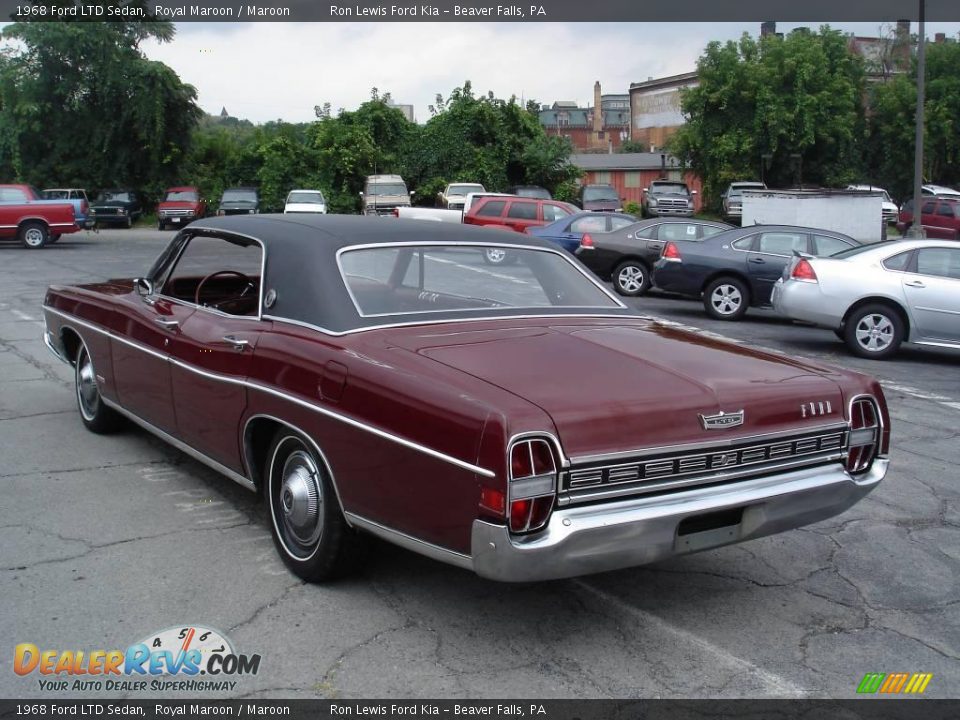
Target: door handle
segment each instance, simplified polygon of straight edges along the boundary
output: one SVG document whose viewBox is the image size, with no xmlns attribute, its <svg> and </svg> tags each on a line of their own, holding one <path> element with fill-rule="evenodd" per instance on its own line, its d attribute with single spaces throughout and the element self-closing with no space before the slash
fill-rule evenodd
<svg viewBox="0 0 960 720">
<path fill-rule="evenodd" d="M 758 264 L 764 264 L 767 262 L 762 258 L 750 258 L 747 262 Z"/>
<path fill-rule="evenodd" d="M 176 320 L 169 319 L 158 317 L 154 318 L 154 322 L 159 325 L 166 329 L 170 330 L 175 329 L 179 327 L 179 322 Z"/>
<path fill-rule="evenodd" d="M 920 281 L 916 280 L 912 280 L 908 281 L 905 281 L 904 284 L 910 287 L 919 288 L 924 288 L 926 287 L 924 283 Z"/>
<path fill-rule="evenodd" d="M 222 338 L 226 343 L 230 345 L 238 352 L 242 352 L 250 344 L 249 340 L 238 338 L 232 335 L 227 335 Z"/>
</svg>

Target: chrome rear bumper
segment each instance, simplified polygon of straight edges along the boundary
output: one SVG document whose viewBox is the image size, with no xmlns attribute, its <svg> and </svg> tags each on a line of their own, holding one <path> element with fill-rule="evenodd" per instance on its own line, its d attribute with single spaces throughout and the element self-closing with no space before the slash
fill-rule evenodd
<svg viewBox="0 0 960 720">
<path fill-rule="evenodd" d="M 820 521 L 843 512 L 873 490 L 886 474 L 889 460 L 878 457 L 867 474 L 854 479 L 838 463 L 753 480 L 665 495 L 555 510 L 546 529 L 530 536 L 511 536 L 504 526 L 476 520 L 472 530 L 472 563 L 475 573 L 490 579 L 511 582 L 541 581 L 620 569 L 650 563 L 681 554 L 769 535 Z M 740 508 L 744 510 L 739 524 L 706 532 L 678 535 L 678 526 L 686 518 Z"/>
</svg>

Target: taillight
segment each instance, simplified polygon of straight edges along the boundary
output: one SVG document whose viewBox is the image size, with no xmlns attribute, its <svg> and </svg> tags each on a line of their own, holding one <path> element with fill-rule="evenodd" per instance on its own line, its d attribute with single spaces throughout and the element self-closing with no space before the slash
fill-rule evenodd
<svg viewBox="0 0 960 720">
<path fill-rule="evenodd" d="M 846 469 L 852 474 L 859 474 L 867 471 L 877 455 L 882 432 L 879 411 L 873 400 L 869 398 L 863 397 L 854 400 L 851 405 L 850 416 L 850 428 Z"/>
<path fill-rule="evenodd" d="M 791 278 L 797 280 L 816 283 L 818 280 L 815 270 L 809 261 L 805 258 L 801 258 L 794 267 L 791 273 Z"/>
<path fill-rule="evenodd" d="M 510 451 L 509 506 L 509 525 L 511 532 L 518 533 L 533 531 L 542 528 L 548 521 L 553 509 L 558 477 L 557 464 L 552 447 L 548 440 L 537 438 L 520 440 L 513 444 Z"/>
<path fill-rule="evenodd" d="M 580 247 L 587 248 L 593 248 L 595 247 L 593 239 L 590 235 L 585 233 L 582 237 L 580 241 Z"/>
<path fill-rule="evenodd" d="M 392 210 L 392 215 L 395 217 L 399 217 L 399 209 L 398 207 L 394 207 Z"/>
<path fill-rule="evenodd" d="M 679 247 L 673 242 L 668 242 L 664 248 L 662 255 L 663 260 L 678 262 L 682 261 L 681 252 L 680 254 Z"/>
</svg>

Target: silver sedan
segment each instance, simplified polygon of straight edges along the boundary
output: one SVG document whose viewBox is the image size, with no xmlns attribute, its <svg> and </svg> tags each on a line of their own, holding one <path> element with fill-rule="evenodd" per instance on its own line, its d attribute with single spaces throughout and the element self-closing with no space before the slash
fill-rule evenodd
<svg viewBox="0 0 960 720">
<path fill-rule="evenodd" d="M 896 353 L 902 342 L 935 347 L 960 348 L 960 244 L 951 241 L 910 240 L 886 242 L 854 248 L 827 258 L 797 256 L 788 264 L 773 290 L 772 301 L 775 310 L 786 317 L 833 329 L 855 355 L 875 359 L 885 359 Z"/>
</svg>

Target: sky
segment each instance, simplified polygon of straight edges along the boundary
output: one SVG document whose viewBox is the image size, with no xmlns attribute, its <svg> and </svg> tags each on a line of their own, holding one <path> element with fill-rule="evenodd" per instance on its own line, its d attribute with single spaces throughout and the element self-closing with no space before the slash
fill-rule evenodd
<svg viewBox="0 0 960 720">
<path fill-rule="evenodd" d="M 354 109 L 370 97 L 371 87 L 390 93 L 395 103 L 413 104 L 417 122 L 429 120 L 429 107 L 439 92 L 445 96 L 469 79 L 478 94 L 492 90 L 497 97 L 531 99 L 547 105 L 559 99 L 592 106 L 594 81 L 600 80 L 603 93 L 627 93 L 631 82 L 692 71 L 708 41 L 738 39 L 744 31 L 757 36 L 760 23 L 296 23 L 266 22 L 262 23 L 177 23 L 177 37 L 170 43 L 145 42 L 141 48 L 148 57 L 166 63 L 198 90 L 198 103 L 204 111 L 217 115 L 225 106 L 230 115 L 260 123 L 278 119 L 298 123 L 314 119 L 314 106 L 329 102 L 333 109 Z M 877 36 L 881 23 L 838 23 L 833 27 L 860 35 Z M 940 31 L 957 38 L 960 24 L 927 23 L 928 38 Z M 776 30 L 787 33 L 798 24 L 780 23 Z"/>
</svg>

